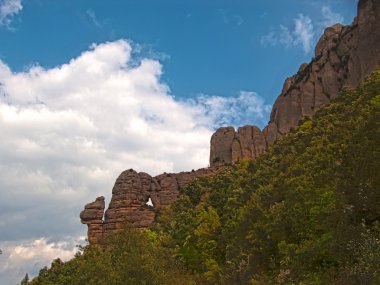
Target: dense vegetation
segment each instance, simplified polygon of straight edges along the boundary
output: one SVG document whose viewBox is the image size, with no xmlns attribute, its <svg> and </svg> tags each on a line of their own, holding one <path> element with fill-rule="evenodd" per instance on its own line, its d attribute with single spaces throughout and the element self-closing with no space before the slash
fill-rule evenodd
<svg viewBox="0 0 380 285">
<path fill-rule="evenodd" d="M 247 161 L 228 167 L 219 175 L 210 179 L 200 180 L 187 187 L 172 207 L 159 210 L 157 223 L 153 229 L 142 232 L 127 228 L 122 234 L 109 240 L 104 249 L 88 248 L 66 264 L 56 260 L 50 269 L 43 268 L 38 277 L 28 283 L 33 285 L 52 284 L 342 284 L 380 284 L 380 70 L 372 75 L 359 88 L 343 90 L 340 96 L 316 114 L 312 120 L 306 118 L 298 129 L 277 142 L 267 153 L 255 161 Z"/>
<path fill-rule="evenodd" d="M 40 270 L 39 276 L 26 284 L 53 285 L 63 284 L 68 285 L 90 284 L 88 285 L 125 284 L 129 285 L 140 284 L 189 284 L 190 277 L 181 267 L 172 255 L 170 251 L 159 246 L 155 233 L 148 231 L 141 231 L 127 227 L 120 235 L 110 237 L 105 243 L 103 248 L 95 247 L 81 248 L 73 259 L 65 263 L 58 259 L 53 262 L 50 269 L 44 268 Z"/>
</svg>

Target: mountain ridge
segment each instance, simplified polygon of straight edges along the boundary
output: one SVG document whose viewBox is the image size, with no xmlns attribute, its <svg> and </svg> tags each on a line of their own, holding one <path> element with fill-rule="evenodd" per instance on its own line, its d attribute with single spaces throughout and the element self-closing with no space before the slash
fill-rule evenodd
<svg viewBox="0 0 380 285">
<path fill-rule="evenodd" d="M 342 87 L 346 86 L 355 87 L 372 71 L 380 64 L 380 2 L 375 0 L 361 0 L 358 4 L 357 16 L 351 25 L 344 26 L 339 23 L 325 29 L 315 48 L 315 54 L 310 63 L 302 63 L 297 73 L 285 80 L 282 91 L 273 104 L 269 123 L 261 131 L 255 126 L 247 126 L 241 127 L 236 131 L 231 127 L 223 127 L 218 129 L 211 138 L 210 159 L 210 166 L 234 163 L 240 160 L 256 158 L 278 139 L 297 127 L 302 119 L 312 116 L 325 105 L 337 96 Z M 249 131 L 247 134 L 247 129 L 254 129 L 254 137 Z"/>
<path fill-rule="evenodd" d="M 344 26 L 337 24 L 326 29 L 315 48 L 315 56 L 309 64 L 302 64 L 298 72 L 290 78 L 286 79 L 281 93 L 273 105 L 269 123 L 262 131 L 257 126 L 248 126 L 240 127 L 236 133 L 234 127 L 226 127 L 220 128 L 212 135 L 210 143 L 210 167 L 190 172 L 183 172 L 176 174 L 163 174 L 153 177 L 145 173 L 138 173 L 131 169 L 123 172 L 118 178 L 112 191 L 112 198 L 108 208 L 105 212 L 104 197 L 98 197 L 94 202 L 87 204 L 80 215 L 82 223 L 87 224 L 88 228 L 88 239 L 91 245 L 99 243 L 109 234 L 121 231 L 125 223 L 129 223 L 138 228 L 147 228 L 155 221 L 155 210 L 173 203 L 179 195 L 179 191 L 198 178 L 216 175 L 223 166 L 247 159 L 255 159 L 265 152 L 274 142 L 296 128 L 303 119 L 311 117 L 326 104 L 336 97 L 343 86 L 357 86 L 363 78 L 380 65 L 380 3 L 376 0 L 360 0 L 358 4 L 358 14 L 351 26 Z M 146 204 L 149 198 L 153 201 L 154 208 L 149 208 Z"/>
</svg>

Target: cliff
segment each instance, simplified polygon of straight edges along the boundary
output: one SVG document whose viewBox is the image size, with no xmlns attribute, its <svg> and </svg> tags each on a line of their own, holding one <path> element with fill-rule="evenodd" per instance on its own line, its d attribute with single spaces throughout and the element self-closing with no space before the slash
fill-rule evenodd
<svg viewBox="0 0 380 285">
<path fill-rule="evenodd" d="M 242 159 L 254 159 L 260 155 L 278 139 L 297 127 L 300 121 L 306 117 L 311 117 L 328 102 L 337 96 L 340 89 L 345 86 L 355 87 L 361 82 L 363 78 L 380 65 L 380 0 L 360 0 L 358 4 L 358 15 L 352 24 L 348 26 L 337 24 L 326 29 L 315 48 L 315 56 L 309 64 L 302 64 L 297 73 L 285 81 L 282 91 L 273 106 L 268 125 L 262 130 L 255 126 L 248 126 L 240 127 L 236 133 L 234 127 L 226 127 L 218 129 L 211 138 L 210 159 L 210 168 L 200 169 L 196 171 L 173 174 L 162 174 L 154 177 L 142 172 L 138 173 L 132 169 L 124 171 L 117 179 L 112 191 L 112 197 L 108 209 L 104 212 L 105 208 L 104 197 L 98 197 L 95 202 L 87 204 L 80 215 L 82 223 L 88 224 L 88 239 L 91 244 L 99 243 L 107 234 L 120 231 L 126 222 L 137 228 L 145 228 L 151 225 L 155 218 L 155 209 L 172 204 L 177 199 L 180 190 L 197 178 L 215 175 L 223 165 L 233 163 Z M 153 202 L 153 207 L 146 205 L 149 199 Z"/>
<path fill-rule="evenodd" d="M 255 158 L 263 152 L 278 139 L 297 127 L 300 121 L 306 117 L 311 117 L 326 104 L 337 96 L 342 87 L 346 86 L 355 87 L 361 82 L 363 78 L 380 65 L 380 0 L 361 0 L 358 4 L 358 15 L 352 24 L 347 26 L 337 24 L 326 29 L 315 48 L 315 56 L 309 64 L 303 63 L 296 74 L 285 80 L 282 91 L 273 105 L 268 125 L 262 131 L 254 126 L 244 126 L 235 131 L 233 127 L 226 127 L 218 129 L 211 138 L 210 161 L 210 166 L 229 164 L 245 158 L 250 159 Z"/>
</svg>

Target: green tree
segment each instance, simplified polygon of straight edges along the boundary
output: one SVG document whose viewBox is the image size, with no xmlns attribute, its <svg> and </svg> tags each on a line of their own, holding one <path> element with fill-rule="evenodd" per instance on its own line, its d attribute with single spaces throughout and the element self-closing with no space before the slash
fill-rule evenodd
<svg viewBox="0 0 380 285">
<path fill-rule="evenodd" d="M 27 273 L 24 278 L 21 280 L 20 285 L 28 285 L 29 283 L 29 277 Z"/>
</svg>

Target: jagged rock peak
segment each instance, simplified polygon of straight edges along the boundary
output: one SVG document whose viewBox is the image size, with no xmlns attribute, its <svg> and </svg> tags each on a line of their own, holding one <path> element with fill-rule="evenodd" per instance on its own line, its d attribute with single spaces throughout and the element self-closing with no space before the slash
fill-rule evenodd
<svg viewBox="0 0 380 285">
<path fill-rule="evenodd" d="M 270 116 L 270 121 L 260 134 L 258 128 L 255 132 L 257 139 L 245 140 L 245 136 L 235 132 L 231 127 L 217 129 L 211 138 L 210 161 L 211 166 L 233 163 L 244 158 L 253 159 L 263 152 L 265 148 L 298 126 L 300 121 L 306 117 L 311 117 L 321 108 L 337 96 L 342 87 L 347 86 L 356 87 L 362 80 L 366 76 L 380 65 L 380 0 L 360 0 L 358 4 L 358 14 L 351 26 L 345 26 L 338 24 L 326 28 L 315 48 L 315 56 L 310 63 L 301 65 L 297 73 L 293 76 L 286 79 L 281 92 L 274 104 Z"/>
</svg>

